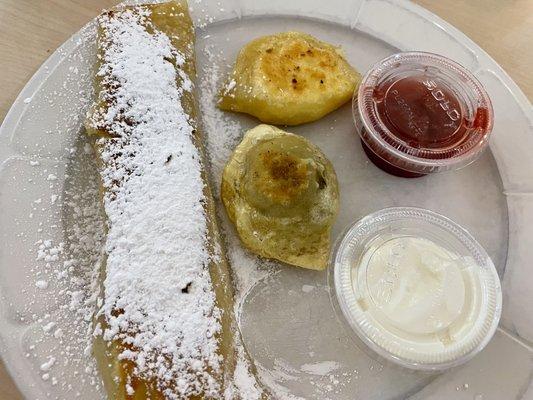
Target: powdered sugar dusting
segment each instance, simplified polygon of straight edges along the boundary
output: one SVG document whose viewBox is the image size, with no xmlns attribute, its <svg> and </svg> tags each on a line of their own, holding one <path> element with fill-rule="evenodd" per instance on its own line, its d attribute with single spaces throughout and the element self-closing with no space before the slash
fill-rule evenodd
<svg viewBox="0 0 533 400">
<path fill-rule="evenodd" d="M 334 361 L 321 361 L 321 362 L 305 364 L 301 366 L 301 370 L 310 374 L 323 376 L 328 374 L 340 368 L 342 366 L 338 362 Z"/>
<path fill-rule="evenodd" d="M 52 168 L 59 178 L 51 182 L 50 190 L 62 203 L 49 201 L 43 195 L 37 206 L 33 200 L 30 214 L 44 222 L 39 222 L 37 232 L 41 237 L 31 248 L 36 265 L 31 270 L 37 292 L 27 291 L 24 314 L 31 314 L 31 321 L 21 317 L 21 322 L 33 322 L 34 327 L 24 339 L 25 357 L 35 365 L 40 378 L 65 396 L 75 396 L 79 388 L 72 386 L 73 378 L 94 387 L 92 394 L 98 393 L 100 380 L 91 353 L 91 322 L 95 309 L 97 281 L 101 246 L 103 242 L 103 219 L 94 201 L 98 196 L 98 187 L 93 175 L 86 172 L 95 169 L 92 156 L 82 154 L 81 143 L 71 151 L 72 156 L 64 173 L 58 168 Z M 47 161 L 43 161 L 43 166 L 32 166 L 34 174 L 32 181 L 46 182 L 51 170 Z M 47 312 L 36 311 L 45 303 Z M 50 392 L 43 391 L 43 395 L 50 397 Z"/>
<path fill-rule="evenodd" d="M 218 92 L 222 84 L 224 77 L 220 67 L 224 65 L 221 53 L 216 53 L 213 46 L 206 46 L 203 50 L 207 64 L 202 66 L 202 73 L 203 77 L 199 80 L 200 92 L 200 106 L 203 118 L 202 120 L 207 138 L 207 146 L 213 178 L 215 182 L 214 188 L 215 196 L 219 196 L 222 173 L 224 167 L 234 149 L 242 138 L 244 133 L 242 127 L 234 118 L 220 110 L 217 106 Z"/>
<path fill-rule="evenodd" d="M 245 130 L 241 124 L 231 115 L 220 110 L 217 106 L 218 93 L 225 77 L 222 68 L 227 64 L 223 58 L 221 53 L 217 53 L 214 47 L 210 45 L 202 48 L 205 61 L 202 66 L 200 81 L 200 104 L 203 126 L 206 134 L 211 173 L 214 183 L 214 190 L 221 227 L 224 236 L 235 289 L 235 300 L 234 311 L 237 319 L 241 312 L 241 305 L 249 290 L 261 279 L 272 273 L 275 267 L 273 263 L 259 258 L 243 248 L 240 240 L 226 214 L 220 199 L 220 187 L 223 169 L 233 150 L 241 140 Z M 237 363 L 235 373 L 233 390 L 226 394 L 226 399 L 233 399 L 236 392 L 243 398 L 247 400 L 261 399 L 262 389 L 257 385 L 256 377 L 252 375 L 250 362 L 246 354 L 239 334 L 235 339 L 235 345 L 237 349 Z"/>
<path fill-rule="evenodd" d="M 98 140 L 104 165 L 101 174 L 105 190 L 104 205 L 109 227 L 106 249 L 107 259 L 103 313 L 107 324 L 102 335 L 107 340 L 119 340 L 132 346 L 119 356 L 135 363 L 134 373 L 146 379 L 155 379 L 167 397 L 173 399 L 204 393 L 214 397 L 219 391 L 219 384 L 213 375 L 220 371 L 220 357 L 217 353 L 220 311 L 216 307 L 208 267 L 210 259 L 206 241 L 208 230 L 203 204 L 204 198 L 200 156 L 193 140 L 193 129 L 180 103 L 184 88 L 192 88 L 192 82 L 178 70 L 182 85 L 177 86 L 175 65 L 183 64 L 183 57 L 171 44 L 167 36 L 157 31 L 150 33 L 146 31 L 148 10 L 141 8 L 104 15 L 100 20 L 107 42 L 99 75 L 108 89 L 102 93 L 103 99 L 111 102 L 110 108 L 95 109 L 89 121 L 92 125 L 110 131 L 114 137 Z"/>
<path fill-rule="evenodd" d="M 200 106 L 203 118 L 203 124 L 207 139 L 207 146 L 214 186 L 214 193 L 218 204 L 219 216 L 222 222 L 222 230 L 226 239 L 227 250 L 235 285 L 236 303 L 236 315 L 240 313 L 240 303 L 245 297 L 249 289 L 262 278 L 270 274 L 274 267 L 275 263 L 261 259 L 244 249 L 231 223 L 227 217 L 220 199 L 220 187 L 223 170 L 234 149 L 243 137 L 245 128 L 235 119 L 234 115 L 221 111 L 217 106 L 218 94 L 226 76 L 220 67 L 226 64 L 221 53 L 217 53 L 213 46 L 206 46 L 203 50 L 207 62 L 202 67 L 202 76 L 200 80 Z"/>
</svg>

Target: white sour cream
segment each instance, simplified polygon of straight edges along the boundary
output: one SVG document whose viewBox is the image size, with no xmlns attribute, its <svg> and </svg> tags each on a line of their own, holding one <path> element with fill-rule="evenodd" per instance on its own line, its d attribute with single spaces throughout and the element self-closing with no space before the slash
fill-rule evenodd
<svg viewBox="0 0 533 400">
<path fill-rule="evenodd" d="M 468 268 L 468 262 L 431 241 L 422 238 L 408 237 L 398 237 L 388 241 L 376 249 L 371 248 L 363 256 L 362 264 L 367 264 L 367 283 L 371 300 L 369 304 L 379 310 L 391 325 L 406 332 L 417 334 L 435 333 L 449 327 L 460 315 L 465 303 L 465 290 L 474 291 L 475 287 L 465 282 L 462 271 Z"/>
<path fill-rule="evenodd" d="M 480 296 L 480 274 L 484 271 L 479 268 L 471 257 L 460 256 L 425 238 L 420 237 L 391 235 L 390 237 L 382 237 L 375 245 L 370 245 L 362 255 L 360 262 L 352 266 L 353 288 L 358 306 L 364 315 L 366 332 L 377 345 L 387 349 L 399 357 L 410 359 L 414 363 L 429 363 L 437 361 L 445 354 L 447 358 L 452 359 L 469 349 L 477 339 L 472 333 L 475 324 L 481 311 Z"/>
<path fill-rule="evenodd" d="M 497 272 L 489 256 L 468 232 L 447 218 L 428 210 L 404 207 L 384 209 L 364 217 L 349 228 L 338 243 L 333 259 L 333 281 L 336 303 L 348 324 L 362 341 L 382 357 L 409 368 L 429 370 L 445 369 L 465 362 L 483 349 L 495 332 L 501 312 L 501 289 Z"/>
</svg>

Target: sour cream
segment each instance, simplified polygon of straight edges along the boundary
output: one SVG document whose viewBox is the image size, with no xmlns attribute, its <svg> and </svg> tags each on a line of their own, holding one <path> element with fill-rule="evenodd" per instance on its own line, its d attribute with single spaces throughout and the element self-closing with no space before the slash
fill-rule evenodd
<svg viewBox="0 0 533 400">
<path fill-rule="evenodd" d="M 334 256 L 334 280 L 336 299 L 345 318 L 360 339 L 380 355 L 407 367 L 419 369 L 444 369 L 464 362 L 481 350 L 493 335 L 501 313 L 501 290 L 498 276 L 492 261 L 481 247 L 467 232 L 446 218 L 426 210 L 408 208 L 396 209 L 381 210 L 378 216 L 370 215 L 354 225 L 341 241 Z M 398 218 L 398 210 L 403 210 Z"/>
<path fill-rule="evenodd" d="M 474 261 L 470 258 L 462 258 L 427 239 L 415 237 L 397 237 L 389 240 L 377 248 L 371 248 L 364 254 L 361 264 L 366 265 L 366 273 L 368 289 L 368 303 L 372 314 L 384 324 L 392 326 L 410 334 L 426 334 L 435 333 L 451 327 L 459 319 L 465 305 L 465 292 L 475 293 L 477 289 L 471 280 L 463 276 L 463 272 L 471 267 Z"/>
</svg>

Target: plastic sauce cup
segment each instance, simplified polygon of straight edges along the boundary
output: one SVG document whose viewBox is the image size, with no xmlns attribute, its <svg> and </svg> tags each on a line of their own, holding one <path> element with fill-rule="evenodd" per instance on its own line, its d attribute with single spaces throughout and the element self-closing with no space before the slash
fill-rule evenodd
<svg viewBox="0 0 533 400">
<path fill-rule="evenodd" d="M 443 370 L 466 362 L 482 350 L 493 336 L 501 315 L 502 297 L 498 274 L 490 258 L 478 242 L 464 229 L 446 217 L 430 211 L 417 208 L 400 207 L 384 209 L 367 216 L 352 225 L 337 243 L 332 256 L 331 281 L 337 310 L 360 340 L 381 357 L 408 368 L 420 370 Z"/>
<path fill-rule="evenodd" d="M 404 52 L 392 55 L 374 65 L 363 78 L 353 97 L 352 108 L 355 122 L 364 150 L 373 163 L 383 170 L 396 176 L 417 177 L 440 171 L 460 168 L 469 164 L 479 157 L 488 144 L 488 139 L 493 127 L 493 109 L 488 95 L 479 81 L 467 70 L 456 62 L 436 54 L 421 52 Z"/>
</svg>

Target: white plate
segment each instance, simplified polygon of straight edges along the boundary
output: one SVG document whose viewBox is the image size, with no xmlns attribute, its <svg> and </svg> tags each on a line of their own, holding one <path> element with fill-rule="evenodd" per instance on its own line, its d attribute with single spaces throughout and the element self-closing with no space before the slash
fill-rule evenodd
<svg viewBox="0 0 533 400">
<path fill-rule="evenodd" d="M 240 251 L 230 225 L 226 227 L 239 290 L 237 299 L 242 300 L 240 320 L 245 344 L 258 365 L 262 378 L 280 398 L 339 399 L 494 399 L 533 398 L 531 383 L 533 328 L 533 274 L 527 272 L 533 253 L 533 187 L 533 112 L 530 104 L 507 74 L 483 51 L 450 25 L 409 2 L 384 0 L 270 1 L 232 0 L 221 4 L 191 1 L 198 24 L 197 43 L 202 114 L 212 152 L 214 179 L 219 181 L 221 165 L 242 131 L 258 123 L 253 118 L 223 114 L 213 108 L 213 93 L 243 44 L 258 35 L 290 29 L 303 30 L 344 48 L 351 63 L 362 72 L 379 59 L 399 49 L 434 51 L 461 62 L 483 82 L 495 105 L 495 128 L 490 150 L 474 165 L 459 171 L 412 180 L 389 177 L 366 160 L 353 127 L 349 104 L 316 123 L 289 129 L 307 137 L 321 147 L 335 165 L 341 185 L 341 211 L 333 236 L 356 218 L 389 205 L 421 206 L 446 214 L 470 230 L 492 256 L 504 285 L 504 311 L 500 328 L 487 348 L 468 364 L 439 375 L 418 374 L 381 362 L 358 347 L 332 309 L 325 274 L 261 263 Z M 91 154 L 85 152 L 81 124 L 89 100 L 94 48 L 94 28 L 92 23 L 71 38 L 47 60 L 18 96 L 0 130 L 0 347 L 4 361 L 22 392 L 30 399 L 59 398 L 95 399 L 102 396 L 91 357 L 83 354 L 91 321 L 85 321 L 93 306 L 87 286 L 97 256 L 101 219 L 96 211 L 96 178 Z"/>
</svg>

